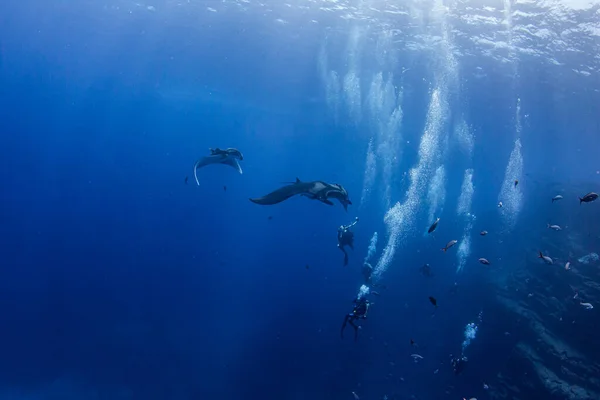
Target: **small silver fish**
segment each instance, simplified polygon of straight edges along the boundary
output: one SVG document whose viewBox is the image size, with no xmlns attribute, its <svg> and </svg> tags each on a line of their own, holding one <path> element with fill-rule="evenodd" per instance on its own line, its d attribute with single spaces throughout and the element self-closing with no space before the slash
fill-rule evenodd
<svg viewBox="0 0 600 400">
<path fill-rule="evenodd" d="M 555 225 L 547 224 L 547 227 L 550 229 L 552 229 L 556 231 L 560 231 L 561 229 L 562 228 L 558 225 Z"/>
<path fill-rule="evenodd" d="M 457 242 L 457 240 L 453 240 L 449 241 L 445 247 L 440 250 L 443 250 L 445 252 L 450 248 L 456 244 Z"/>
<path fill-rule="evenodd" d="M 479 258 L 478 262 L 479 261 L 482 264 L 486 265 L 490 265 L 491 263 L 485 258 Z"/>
<path fill-rule="evenodd" d="M 557 195 L 552 198 L 552 203 L 559 200 L 563 199 L 563 196 L 561 195 Z"/>
<path fill-rule="evenodd" d="M 501 200 L 498 204 L 498 208 L 502 208 L 503 206 L 503 204 Z"/>
<path fill-rule="evenodd" d="M 594 308 L 592 304 L 588 303 L 585 303 L 581 302 L 580 305 L 584 307 L 584 308 L 589 310 Z"/>
<path fill-rule="evenodd" d="M 488 233 L 488 231 L 484 230 L 480 232 L 481 237 L 482 236 L 486 236 Z"/>
<path fill-rule="evenodd" d="M 570 270 L 570 264 L 572 263 L 568 262 L 565 264 L 565 270 Z"/>
<path fill-rule="evenodd" d="M 351 392 L 355 400 L 360 400 L 359 396 L 353 391 L 354 392 Z"/>
<path fill-rule="evenodd" d="M 543 255 L 541 251 L 540 250 L 538 257 L 539 258 L 543 259 L 547 264 L 553 264 L 553 260 L 548 256 Z"/>
</svg>

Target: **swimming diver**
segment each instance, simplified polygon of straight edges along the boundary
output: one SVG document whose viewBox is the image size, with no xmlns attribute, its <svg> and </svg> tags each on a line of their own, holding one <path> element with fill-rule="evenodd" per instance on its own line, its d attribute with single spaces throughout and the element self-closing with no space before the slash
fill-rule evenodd
<svg viewBox="0 0 600 400">
<path fill-rule="evenodd" d="M 338 228 L 338 233 L 337 237 L 338 241 L 337 247 L 344 253 L 344 266 L 348 265 L 348 255 L 344 247 L 347 246 L 354 250 L 354 233 L 349 229 L 358 223 L 359 219 L 357 216 L 352 223 L 348 225 L 343 225 Z"/>
<path fill-rule="evenodd" d="M 343 334 L 347 324 L 349 323 L 353 328 L 355 332 L 354 339 L 355 337 L 355 342 L 358 338 L 358 330 L 361 328 L 353 322 L 359 319 L 366 319 L 369 307 L 371 303 L 367 299 L 363 297 L 358 297 L 353 300 L 354 306 L 352 312 L 346 315 L 343 324 L 341 328 L 341 336 L 343 339 Z"/>
</svg>

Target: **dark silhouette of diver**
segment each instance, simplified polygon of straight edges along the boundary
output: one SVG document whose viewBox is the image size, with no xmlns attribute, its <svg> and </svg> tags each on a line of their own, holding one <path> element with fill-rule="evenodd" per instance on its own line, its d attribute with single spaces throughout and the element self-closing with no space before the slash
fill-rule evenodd
<svg viewBox="0 0 600 400">
<path fill-rule="evenodd" d="M 366 319 L 369 307 L 371 303 L 367 299 L 363 297 L 359 297 L 353 300 L 354 306 L 353 311 L 345 316 L 343 324 L 341 328 L 341 336 L 343 339 L 343 334 L 347 324 L 350 324 L 353 328 L 355 332 L 354 339 L 355 337 L 355 342 L 358 338 L 358 331 L 360 326 L 356 325 L 354 321 L 361 319 Z"/>
<path fill-rule="evenodd" d="M 347 246 L 354 250 L 354 233 L 349 229 L 358 223 L 359 219 L 357 216 L 352 223 L 348 225 L 343 225 L 338 228 L 338 233 L 337 237 L 338 241 L 337 247 L 344 253 L 344 266 L 348 265 L 348 255 L 344 247 Z"/>
</svg>

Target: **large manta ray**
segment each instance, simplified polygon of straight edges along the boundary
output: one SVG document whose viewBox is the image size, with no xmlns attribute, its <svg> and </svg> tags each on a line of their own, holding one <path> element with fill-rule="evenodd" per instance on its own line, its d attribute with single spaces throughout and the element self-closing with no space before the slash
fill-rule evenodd
<svg viewBox="0 0 600 400">
<path fill-rule="evenodd" d="M 297 178 L 295 183 L 289 184 L 278 189 L 264 196 L 257 198 L 250 198 L 251 202 L 261 205 L 273 205 L 284 201 L 296 195 L 304 196 L 314 200 L 317 200 L 329 205 L 333 205 L 330 199 L 336 199 L 341 203 L 345 210 L 347 210 L 347 206 L 353 204 L 350 200 L 347 192 L 343 186 L 338 184 L 330 184 L 322 181 L 302 182 Z"/>
<path fill-rule="evenodd" d="M 203 157 L 197 160 L 194 166 L 194 176 L 197 183 L 199 186 L 199 181 L 197 175 L 197 170 L 205 166 L 212 164 L 222 164 L 230 166 L 234 168 L 241 174 L 243 173 L 238 161 L 243 159 L 243 155 L 239 150 L 231 148 L 224 150 L 216 149 L 210 149 L 211 155 Z"/>
</svg>

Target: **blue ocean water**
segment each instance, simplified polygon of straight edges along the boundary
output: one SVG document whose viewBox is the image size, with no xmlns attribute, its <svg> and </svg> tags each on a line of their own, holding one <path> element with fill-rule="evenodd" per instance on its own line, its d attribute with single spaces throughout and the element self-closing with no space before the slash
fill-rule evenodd
<svg viewBox="0 0 600 400">
<path fill-rule="evenodd" d="M 580 204 L 578 197 L 600 190 L 600 76 L 600 3 L 596 0 L 508 1 L 258 0 L 184 1 L 95 1 L 25 0 L 0 5 L 0 152 L 2 185 L 0 215 L 0 399 L 470 399 L 600 399 L 600 346 L 595 333 L 600 307 L 598 201 Z M 268 207 L 248 201 L 296 180 L 342 184 L 352 201 L 347 211 L 334 199 L 332 205 L 298 196 Z M 365 282 L 361 271 L 366 260 L 375 268 L 366 296 L 371 304 L 355 342 L 350 325 L 340 338 L 340 327 Z M 240 149 L 242 174 L 223 164 L 198 169 L 199 186 L 194 179 L 194 163 L 215 147 Z M 337 228 L 359 217 L 347 267 L 337 246 Z M 456 374 L 451 362 L 465 355 L 465 369 Z M 551 266 L 538 259 L 538 251 L 554 259 Z M 432 234 L 426 232 L 437 217 L 441 222 Z M 451 239 L 458 242 L 445 252 L 440 251 Z"/>
</svg>

